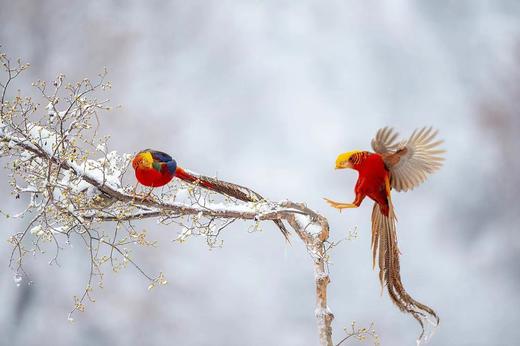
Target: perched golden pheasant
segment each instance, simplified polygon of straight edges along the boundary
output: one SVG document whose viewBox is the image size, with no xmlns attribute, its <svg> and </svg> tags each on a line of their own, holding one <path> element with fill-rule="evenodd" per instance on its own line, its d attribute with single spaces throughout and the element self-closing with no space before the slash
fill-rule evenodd
<svg viewBox="0 0 520 346">
<path fill-rule="evenodd" d="M 187 182 L 197 184 L 205 188 L 237 199 L 246 202 L 257 202 L 266 200 L 261 195 L 245 187 L 235 184 L 230 183 L 217 179 L 200 175 L 186 170 L 178 166 L 176 160 L 169 155 L 163 152 L 151 149 L 146 149 L 137 153 L 132 161 L 132 165 L 135 171 L 136 178 L 142 185 L 154 188 L 163 186 L 167 184 L 175 177 Z M 289 233 L 284 224 L 281 220 L 274 220 L 274 222 L 289 243 Z"/>
<path fill-rule="evenodd" d="M 366 196 L 375 201 L 372 213 L 372 239 L 373 263 L 374 268 L 377 258 L 379 269 L 379 278 L 382 286 L 386 286 L 390 297 L 400 310 L 411 314 L 420 324 L 424 335 L 424 326 L 423 319 L 430 315 L 439 323 L 439 319 L 435 311 L 429 307 L 415 300 L 406 292 L 401 281 L 396 226 L 396 218 L 391 198 L 391 189 L 398 191 L 406 191 L 411 190 L 426 180 L 427 176 L 441 167 L 444 158 L 440 156 L 444 151 L 437 148 L 443 141 L 435 139 L 437 132 L 431 128 L 416 129 L 408 140 L 397 142 L 398 134 L 393 129 L 386 127 L 379 130 L 371 143 L 375 153 L 367 151 L 351 151 L 338 155 L 336 162 L 336 169 L 350 168 L 358 171 L 359 175 L 355 188 L 356 197 L 353 203 L 340 203 L 324 198 L 333 207 L 339 209 L 359 207 L 361 203 Z"/>
</svg>

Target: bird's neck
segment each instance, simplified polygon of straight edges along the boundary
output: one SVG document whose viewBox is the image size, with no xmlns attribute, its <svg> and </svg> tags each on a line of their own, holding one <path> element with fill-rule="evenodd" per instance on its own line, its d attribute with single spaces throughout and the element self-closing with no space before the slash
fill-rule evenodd
<svg viewBox="0 0 520 346">
<path fill-rule="evenodd" d="M 354 169 L 358 171 L 360 175 L 369 175 L 376 172 L 379 172 L 385 169 L 384 163 L 380 155 L 368 153 L 365 157 L 352 167 Z"/>
</svg>

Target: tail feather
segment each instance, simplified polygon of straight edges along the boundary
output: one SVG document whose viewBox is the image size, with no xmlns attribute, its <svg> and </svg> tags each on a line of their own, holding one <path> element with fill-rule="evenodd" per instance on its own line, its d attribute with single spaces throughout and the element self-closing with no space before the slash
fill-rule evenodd
<svg viewBox="0 0 520 346">
<path fill-rule="evenodd" d="M 386 286 L 390 297 L 394 304 L 402 311 L 410 314 L 418 321 L 421 326 L 422 330 L 420 338 L 424 336 L 424 320 L 428 318 L 428 315 L 434 318 L 437 324 L 439 323 L 439 318 L 435 311 L 429 307 L 417 301 L 410 296 L 403 286 L 400 275 L 400 264 L 399 259 L 400 253 L 398 247 L 395 217 L 391 203 L 388 216 L 384 215 L 379 205 L 375 203 L 373 208 L 372 217 L 372 241 L 373 263 L 374 267 L 378 256 L 379 272 L 379 277 L 382 287 Z"/>
<path fill-rule="evenodd" d="M 184 181 L 186 181 L 190 183 L 199 184 L 204 187 L 205 187 L 212 190 L 213 186 L 209 180 L 203 179 L 205 177 L 202 177 L 190 172 L 188 172 L 180 167 L 177 167 L 175 174 L 176 177 Z"/>
<path fill-rule="evenodd" d="M 177 166 L 175 176 L 182 180 L 192 183 L 201 185 L 203 187 L 227 196 L 232 197 L 245 202 L 256 202 L 265 201 L 265 198 L 256 192 L 243 186 L 227 182 L 217 179 L 201 175 L 191 172 L 189 172 Z M 289 232 L 281 220 L 275 220 L 273 221 L 280 230 L 287 241 L 290 243 L 289 238 Z"/>
</svg>

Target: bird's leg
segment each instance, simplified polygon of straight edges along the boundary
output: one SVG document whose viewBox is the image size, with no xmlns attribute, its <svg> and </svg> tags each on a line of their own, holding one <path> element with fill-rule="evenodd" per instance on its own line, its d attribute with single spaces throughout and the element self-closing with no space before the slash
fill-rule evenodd
<svg viewBox="0 0 520 346">
<path fill-rule="evenodd" d="M 141 202 L 143 202 L 150 197 L 155 187 L 151 187 L 151 188 L 147 194 L 142 197 Z"/>
<path fill-rule="evenodd" d="M 132 194 L 135 196 L 137 193 L 137 188 L 139 184 L 139 182 L 137 182 L 133 188 L 132 190 Z"/>
<path fill-rule="evenodd" d="M 332 207 L 338 209 L 341 213 L 342 209 L 351 208 L 355 208 L 359 207 L 362 201 L 365 197 L 364 195 L 360 194 L 356 194 L 356 197 L 353 203 L 346 203 L 336 202 L 327 198 L 323 199 Z"/>
<path fill-rule="evenodd" d="M 132 197 L 131 203 L 132 205 L 135 201 L 137 196 L 137 189 L 139 182 L 137 182 L 133 188 L 132 191 L 133 199 Z"/>
<path fill-rule="evenodd" d="M 325 201 L 332 207 L 340 210 L 348 208 L 357 208 L 358 206 L 353 203 L 343 203 L 334 201 L 327 198 L 324 198 Z"/>
</svg>

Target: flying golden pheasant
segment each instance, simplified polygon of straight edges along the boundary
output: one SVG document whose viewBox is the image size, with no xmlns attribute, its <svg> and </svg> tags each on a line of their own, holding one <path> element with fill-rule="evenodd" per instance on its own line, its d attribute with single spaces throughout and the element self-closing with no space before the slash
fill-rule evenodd
<svg viewBox="0 0 520 346">
<path fill-rule="evenodd" d="M 375 201 L 372 213 L 372 239 L 373 263 L 374 268 L 377 257 L 379 268 L 379 277 L 382 287 L 386 285 L 390 297 L 401 311 L 410 313 L 420 324 L 424 333 L 423 319 L 430 315 L 439 323 L 439 319 L 435 311 L 429 307 L 415 300 L 406 292 L 401 281 L 396 226 L 396 218 L 391 199 L 391 189 L 398 191 L 406 191 L 411 190 L 424 182 L 429 175 L 441 167 L 444 158 L 440 156 L 444 151 L 437 148 L 443 141 L 435 139 L 437 132 L 431 128 L 416 129 L 408 140 L 397 142 L 398 134 L 390 128 L 386 127 L 379 130 L 371 143 L 375 153 L 364 151 L 351 151 L 339 155 L 336 161 L 336 169 L 350 168 L 358 171 L 359 175 L 355 188 L 356 197 L 353 203 L 340 203 L 324 198 L 333 207 L 339 209 L 359 207 L 363 200 L 367 196 Z"/>
</svg>

